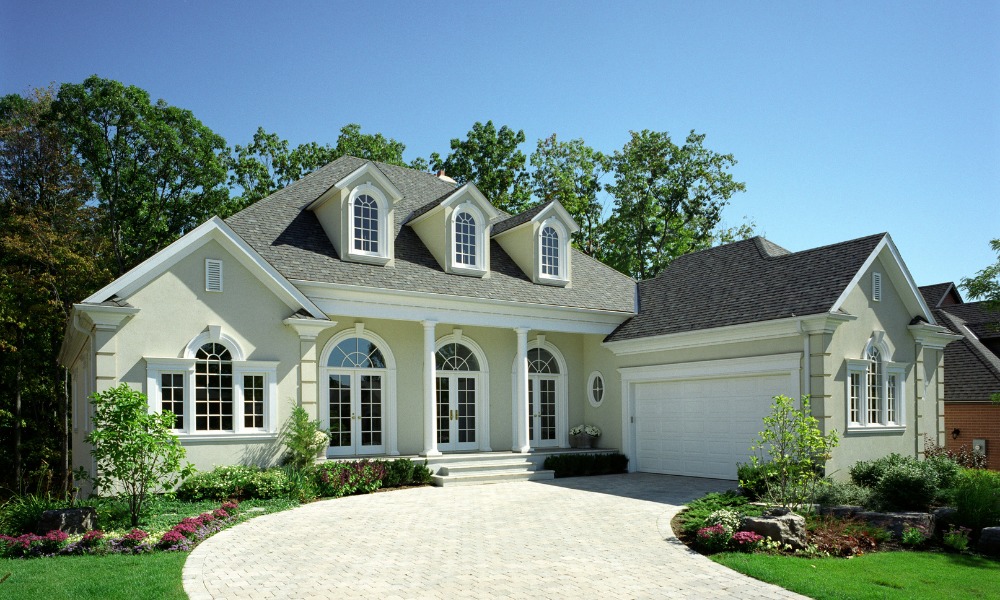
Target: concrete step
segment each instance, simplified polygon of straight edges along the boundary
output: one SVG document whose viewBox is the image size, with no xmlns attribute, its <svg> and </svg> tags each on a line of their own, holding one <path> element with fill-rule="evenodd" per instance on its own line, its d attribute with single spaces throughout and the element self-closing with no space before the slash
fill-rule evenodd
<svg viewBox="0 0 1000 600">
<path fill-rule="evenodd" d="M 444 464 L 439 467 L 437 474 L 444 476 L 479 472 L 496 471 L 534 470 L 539 466 L 525 459 L 515 460 L 501 460 L 470 462 L 460 462 L 448 464 Z"/>
<path fill-rule="evenodd" d="M 480 485 L 518 481 L 527 481 L 548 480 L 554 478 L 554 471 L 548 470 L 529 471 L 525 470 L 497 470 L 499 471 L 475 472 L 462 474 L 436 475 L 432 476 L 432 484 L 439 487 L 462 485 Z"/>
</svg>

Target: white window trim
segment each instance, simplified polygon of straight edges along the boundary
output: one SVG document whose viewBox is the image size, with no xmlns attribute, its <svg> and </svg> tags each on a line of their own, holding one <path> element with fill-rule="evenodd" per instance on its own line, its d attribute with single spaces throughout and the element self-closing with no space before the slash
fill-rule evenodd
<svg viewBox="0 0 1000 600">
<path fill-rule="evenodd" d="M 351 258 L 364 262 L 373 262 L 377 264 L 384 264 L 389 258 L 390 238 L 393 232 L 389 232 L 388 223 L 389 203 L 382 191 L 370 183 L 364 183 L 354 188 L 348 198 L 347 223 L 347 253 Z M 355 248 L 355 201 L 357 197 L 363 195 L 368 195 L 375 200 L 378 212 L 377 224 L 378 232 L 378 252 L 363 251 Z"/>
<path fill-rule="evenodd" d="M 600 371 L 595 370 L 589 376 L 587 384 L 587 396 L 591 406 L 596 408 L 601 406 L 608 392 L 607 381 Z M 593 388 L 594 383 L 598 377 L 602 380 L 602 397 L 599 401 L 594 397 Z"/>
<path fill-rule="evenodd" d="M 146 393 L 148 400 L 148 410 L 150 414 L 159 412 L 162 406 L 161 375 L 168 373 L 182 373 L 184 377 L 184 428 L 173 431 L 181 440 L 216 441 L 235 441 L 265 438 L 272 439 L 278 434 L 278 418 L 277 361 L 245 361 L 242 349 L 230 336 L 223 334 L 213 326 L 195 338 L 185 347 L 185 358 L 144 357 L 147 367 Z M 199 431 L 195 429 L 195 352 L 201 345 L 212 342 L 219 343 L 226 347 L 232 356 L 233 380 L 233 431 Z M 264 428 L 248 428 L 244 426 L 243 379 L 244 375 L 260 375 L 264 377 Z"/>
<path fill-rule="evenodd" d="M 845 385 L 845 419 L 847 432 L 901 432 L 906 430 L 905 374 L 907 365 L 884 360 L 880 361 L 883 368 L 882 387 L 882 400 L 879 423 L 869 422 L 867 406 L 868 398 L 867 374 L 871 361 L 864 359 L 847 359 L 847 373 Z M 858 374 L 860 378 L 858 405 L 858 414 L 860 421 L 854 423 L 850 419 L 851 395 L 851 374 Z M 897 421 L 888 422 L 888 400 L 889 382 L 892 376 L 896 378 L 895 395 Z M 889 356 L 889 352 L 884 343 L 877 344 L 881 357 Z M 874 342 L 873 340 L 865 349 L 862 355 L 867 356 L 868 350 Z"/>
<path fill-rule="evenodd" d="M 556 417 L 557 439 L 556 447 L 563 448 L 569 448 L 568 431 L 570 427 L 568 423 L 569 416 L 568 401 L 568 363 L 559 348 L 545 339 L 545 335 L 540 335 L 527 343 L 527 351 L 534 349 L 544 349 L 554 356 L 560 371 L 556 376 Z M 516 356 L 511 366 L 512 414 L 512 439 L 517 439 L 517 418 L 516 377 L 517 361 Z M 530 378 L 531 373 L 529 369 L 528 374 Z"/>
<path fill-rule="evenodd" d="M 541 222 L 535 235 L 536 259 L 535 264 L 538 282 L 564 286 L 569 282 L 569 246 L 569 234 L 559 219 L 551 218 Z M 542 245 L 543 241 L 542 232 L 548 227 L 554 229 L 558 236 L 558 271 L 557 275 L 544 274 L 542 269 L 543 251 Z"/>
<path fill-rule="evenodd" d="M 470 202 L 466 202 L 455 208 L 451 214 L 448 225 L 448 246 L 449 250 L 448 257 L 449 270 L 455 273 L 480 277 L 487 272 L 486 263 L 486 219 L 480 210 Z M 456 233 L 456 224 L 458 216 L 463 213 L 468 213 L 475 221 L 475 241 L 476 263 L 472 265 L 458 263 L 456 258 L 458 247 L 458 237 Z"/>
<path fill-rule="evenodd" d="M 479 371 L 468 372 L 462 371 L 442 371 L 446 373 L 471 373 L 477 377 L 481 390 L 477 390 L 477 403 L 476 432 L 479 450 L 485 452 L 492 451 L 490 444 L 490 401 L 489 394 L 490 388 L 489 367 L 485 352 L 474 340 L 462 334 L 461 329 L 455 329 L 452 334 L 441 337 L 435 343 L 434 357 L 436 362 L 438 352 L 447 344 L 456 343 L 467 347 L 474 355 L 479 363 Z"/>
</svg>

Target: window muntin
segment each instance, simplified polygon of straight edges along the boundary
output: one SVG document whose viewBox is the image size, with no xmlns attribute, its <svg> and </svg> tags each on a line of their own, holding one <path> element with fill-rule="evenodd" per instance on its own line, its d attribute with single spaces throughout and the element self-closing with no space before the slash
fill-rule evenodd
<svg viewBox="0 0 1000 600">
<path fill-rule="evenodd" d="M 862 397 L 861 388 L 861 383 L 862 373 L 856 372 L 849 373 L 849 421 L 853 424 L 861 424 L 860 411 L 860 402 Z"/>
<path fill-rule="evenodd" d="M 527 351 L 528 369 L 529 374 L 559 374 L 559 366 L 554 354 L 543 348 L 532 348 Z"/>
<path fill-rule="evenodd" d="M 603 401 L 603 398 L 605 394 L 605 384 L 603 376 L 599 371 L 593 371 L 590 376 L 587 385 L 588 395 L 588 399 L 591 405 L 595 407 L 599 407 Z"/>
<path fill-rule="evenodd" d="M 243 376 L 243 398 L 244 408 L 243 412 L 244 428 L 249 429 L 262 429 L 264 425 L 265 376 L 262 374 L 247 374 Z"/>
<path fill-rule="evenodd" d="M 353 201 L 353 249 L 360 252 L 378 254 L 379 250 L 379 208 L 375 198 L 367 194 L 360 194 Z"/>
<path fill-rule="evenodd" d="M 865 350 L 862 359 L 847 359 L 847 423 L 849 429 L 874 428 L 905 428 L 905 416 L 904 405 L 900 400 L 903 396 L 905 365 L 886 361 L 886 348 L 873 342 Z"/>
<path fill-rule="evenodd" d="M 179 430 L 184 429 L 184 405 L 185 397 L 184 390 L 184 373 L 173 372 L 175 373 L 160 373 L 161 411 L 169 411 L 175 414 L 175 422 L 173 428 Z"/>
<path fill-rule="evenodd" d="M 362 337 L 352 337 L 343 340 L 332 350 L 327 362 L 327 367 L 350 368 L 368 368 L 383 369 L 387 367 L 382 351 L 372 342 Z"/>
<path fill-rule="evenodd" d="M 477 226 L 475 218 L 468 212 L 463 211 L 459 213 L 455 220 L 454 228 L 455 242 L 455 263 L 459 265 L 477 266 Z"/>
<path fill-rule="evenodd" d="M 866 359 L 870 362 L 867 372 L 867 423 L 876 423 L 880 421 L 882 409 L 882 400 L 883 388 L 882 367 L 880 353 L 875 345 L 868 348 Z"/>
<path fill-rule="evenodd" d="M 559 234 L 552 226 L 544 226 L 541 232 L 540 238 L 541 250 L 541 275 L 551 277 L 560 277 Z"/>
<path fill-rule="evenodd" d="M 195 430 L 200 431 L 233 431 L 233 393 L 232 360 L 229 350 L 223 345 L 216 343 L 206 343 L 197 351 L 195 366 Z"/>
</svg>

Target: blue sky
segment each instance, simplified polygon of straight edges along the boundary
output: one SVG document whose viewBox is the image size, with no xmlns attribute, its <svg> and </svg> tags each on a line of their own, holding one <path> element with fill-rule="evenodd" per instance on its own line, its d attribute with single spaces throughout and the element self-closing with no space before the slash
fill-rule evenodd
<svg viewBox="0 0 1000 600">
<path fill-rule="evenodd" d="M 353 122 L 406 143 L 406 159 L 447 151 L 450 138 L 464 136 L 475 120 L 488 120 L 525 130 L 529 155 L 538 139 L 556 132 L 561 139 L 583 137 L 592 147 L 611 153 L 627 142 L 629 130 L 667 130 L 679 141 L 692 129 L 707 134 L 707 147 L 737 156 L 736 177 L 747 183 L 747 192 L 734 198 L 724 215 L 731 226 L 750 216 L 766 237 L 794 251 L 889 230 L 919 285 L 960 279 L 995 261 L 987 240 L 1000 237 L 1000 3 L 996 2 L 394 2 L 382 3 L 172 2 L 0 2 L 0 93 L 19 93 L 51 83 L 80 82 L 91 73 L 143 87 L 154 97 L 188 109 L 231 144 L 246 143 L 259 125 L 296 143 L 333 143 L 341 126 Z"/>
</svg>

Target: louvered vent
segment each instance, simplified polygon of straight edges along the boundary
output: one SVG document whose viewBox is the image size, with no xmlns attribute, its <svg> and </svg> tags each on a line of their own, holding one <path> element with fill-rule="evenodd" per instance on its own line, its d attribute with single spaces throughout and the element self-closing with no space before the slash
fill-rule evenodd
<svg viewBox="0 0 1000 600">
<path fill-rule="evenodd" d="M 872 300 L 876 302 L 880 301 L 882 296 L 882 283 L 881 274 L 878 272 L 872 272 Z"/>
<path fill-rule="evenodd" d="M 223 265 L 222 260 L 206 259 L 205 263 L 206 283 L 206 291 L 213 292 L 223 292 Z"/>
</svg>

